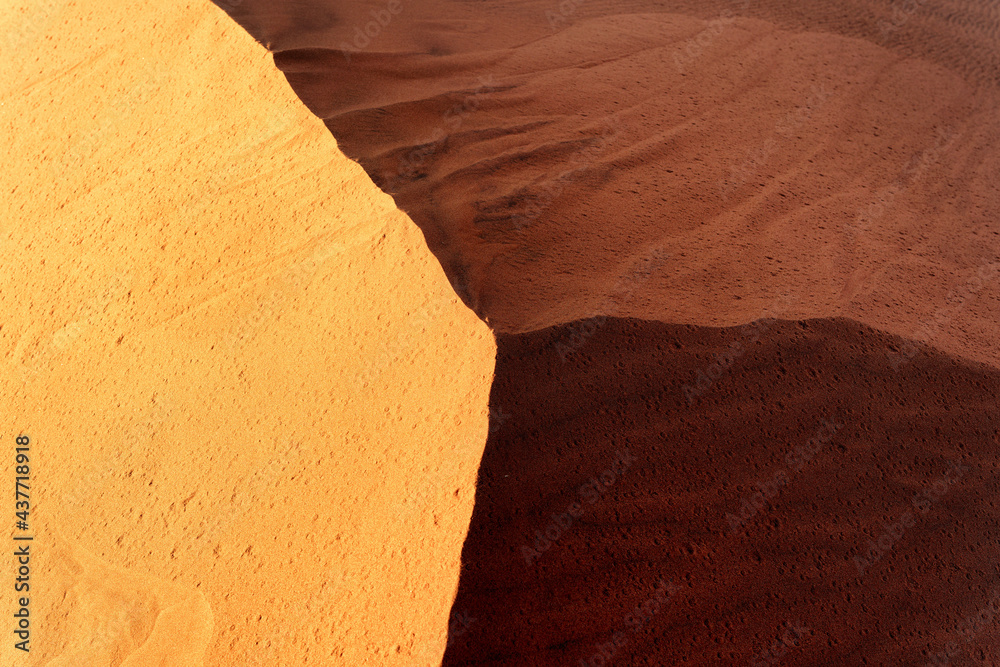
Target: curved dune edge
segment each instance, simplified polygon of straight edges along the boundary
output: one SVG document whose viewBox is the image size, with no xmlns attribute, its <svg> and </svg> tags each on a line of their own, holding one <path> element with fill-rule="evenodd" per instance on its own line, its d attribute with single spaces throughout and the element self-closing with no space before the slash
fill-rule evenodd
<svg viewBox="0 0 1000 667">
<path fill-rule="evenodd" d="M 788 8 L 794 2 L 724 3 L 698 9 L 688 2 L 555 3 L 569 13 L 549 23 L 553 2 L 479 3 L 445 0 L 403 9 L 360 50 L 343 49 L 355 29 L 378 15 L 382 4 L 333 2 L 270 3 L 248 0 L 231 9 L 232 16 L 275 51 L 275 62 L 310 109 L 323 118 L 343 149 L 415 220 L 466 302 L 500 332 L 525 332 L 601 314 L 712 326 L 733 326 L 771 315 L 791 319 L 847 317 L 902 337 L 925 340 L 947 352 L 1000 366 L 1000 347 L 993 329 L 1000 304 L 1000 201 L 992 177 L 1000 168 L 997 150 L 1000 16 L 984 2 L 945 3 L 931 0 L 903 17 L 877 2 L 813 3 L 808 9 Z M 328 10 L 328 21 L 308 21 Z"/>
<path fill-rule="evenodd" d="M 463 553 L 463 573 L 453 615 L 475 621 L 454 628 L 443 665 L 536 666 L 621 664 L 635 667 L 778 664 L 800 667 L 822 664 L 851 665 L 1000 664 L 1000 510 L 995 499 L 1000 473 L 1000 424 L 996 403 L 1000 374 L 997 368 L 956 358 L 847 320 L 770 321 L 723 329 L 607 317 L 590 323 L 584 341 L 578 323 L 519 335 L 499 335 L 491 408 L 494 418 L 480 470 L 475 510 Z"/>
<path fill-rule="evenodd" d="M 17 51 L 4 54 L 0 138 L 9 149 L 0 181 L 7 216 L 0 231 L 5 270 L 0 281 L 0 392 L 6 397 L 2 432 L 31 435 L 37 476 L 33 500 L 53 530 L 36 525 L 36 549 L 49 555 L 34 573 L 39 582 L 32 665 L 76 659 L 98 640 L 82 606 L 70 604 L 78 579 L 59 576 L 55 532 L 65 537 L 73 562 L 89 552 L 115 572 L 89 593 L 93 605 L 136 596 L 151 610 L 120 664 L 251 665 L 434 665 L 443 654 L 478 464 L 487 433 L 487 405 L 495 347 L 490 329 L 460 302 L 417 228 L 340 151 L 324 126 L 296 99 L 261 47 L 210 3 L 20 3 L 9 16 L 18 16 Z M 159 582 L 192 596 L 174 608 L 151 592 Z M 209 608 L 215 629 L 203 661 L 183 647 L 201 643 Z"/>
</svg>

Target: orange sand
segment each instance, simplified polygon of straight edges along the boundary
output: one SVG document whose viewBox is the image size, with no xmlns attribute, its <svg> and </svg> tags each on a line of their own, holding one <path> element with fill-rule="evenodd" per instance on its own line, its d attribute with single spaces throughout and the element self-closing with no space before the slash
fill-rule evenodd
<svg viewBox="0 0 1000 667">
<path fill-rule="evenodd" d="M 6 448 L 21 431 L 33 438 L 34 628 L 30 658 L 0 644 L 2 664 L 61 665 L 439 665 L 473 498 L 471 490 L 485 440 L 494 343 L 489 330 L 458 300 L 418 229 L 338 149 L 328 131 L 296 98 L 262 47 L 208 2 L 18 2 L 5 4 L 0 138 L 8 150 L 0 182 L 5 214 L 0 239 L 5 269 L 0 279 L 2 436 Z M 12 596 L 4 594 L 0 609 L 7 619 Z"/>
<path fill-rule="evenodd" d="M 928 0 L 912 11 L 880 0 L 705 0 L 433 0 L 403 3 L 367 46 L 345 55 L 343 45 L 385 0 L 218 1 L 269 50 L 295 92 L 361 166 L 421 227 L 423 238 L 297 101 L 260 48 L 215 9 L 192 3 L 168 11 L 147 2 L 105 6 L 21 1 L 3 17 L 2 137 L 11 149 L 0 185 L 9 215 L 0 242 L 9 269 L 0 285 L 7 437 L 25 431 L 35 439 L 37 577 L 49 587 L 37 600 L 37 664 L 436 664 L 441 660 L 486 425 L 493 337 L 454 297 L 452 290 L 499 332 L 529 332 L 600 313 L 686 324 L 733 325 L 768 316 L 854 319 L 834 360 L 820 335 L 799 370 L 836 381 L 809 395 L 775 380 L 793 336 L 776 336 L 755 364 L 762 376 L 726 392 L 733 435 L 744 435 L 748 387 L 760 387 L 759 404 L 784 410 L 789 395 L 808 413 L 849 397 L 876 419 L 910 417 L 932 436 L 915 443 L 903 438 L 866 469 L 893 470 L 898 484 L 911 463 L 976 436 L 967 423 L 946 431 L 931 406 L 962 377 L 966 397 L 994 382 L 952 371 L 969 360 L 1000 365 L 996 320 L 1000 307 L 1000 199 L 996 190 L 1000 57 L 997 6 L 982 0 Z M 620 344 L 614 333 L 631 319 L 503 337 L 504 346 L 565 335 L 579 357 L 573 373 L 550 350 L 534 385 L 529 356 L 511 359 L 493 395 L 518 406 L 545 382 L 572 382 L 574 391 L 552 394 L 493 423 L 495 452 L 503 461 L 513 437 L 539 460 L 533 472 L 573 482 L 561 448 L 539 435 L 553 424 L 592 460 L 622 424 L 593 428 L 602 406 L 637 395 L 631 384 L 600 379 L 642 349 L 671 352 L 659 334 Z M 487 456 L 477 532 L 466 546 L 465 588 L 480 624 L 463 636 L 452 623 L 452 658 L 540 663 L 540 647 L 555 664 L 602 632 L 587 605 L 559 604 L 565 621 L 516 606 L 496 592 L 510 565 L 490 539 L 516 549 L 521 512 L 547 512 L 544 484 L 506 493 L 509 473 Z M 657 499 L 665 483 L 712 480 L 716 469 L 691 467 L 642 488 L 653 464 L 674 454 L 656 444 L 638 464 L 633 488 L 603 535 L 574 557 L 505 591 L 537 603 L 588 590 L 613 591 L 627 568 L 602 567 L 598 556 L 639 542 L 616 537 L 644 492 Z M 678 441 L 696 453 L 726 444 L 729 435 L 689 433 L 680 374 L 657 387 L 641 363 L 629 373 L 645 395 L 628 421 L 654 435 L 660 405 L 679 423 Z M 979 514 L 965 540 L 920 571 L 930 579 L 995 555 L 992 514 Z M 720 658 L 707 614 L 693 610 L 685 620 L 707 630 L 664 643 L 645 660 Z M 749 588 L 718 587 L 718 601 L 760 606 L 753 564 L 736 559 L 734 570 Z M 857 640 L 874 627 L 880 641 L 901 631 L 855 617 L 829 637 Z M 855 390 L 896 377 L 899 409 Z M 873 656 L 917 656 L 934 630 Z M 885 488 L 860 484 L 842 497 L 865 509 Z M 561 566 L 598 568 L 607 581 L 562 579 Z M 691 539 L 688 554 L 728 554 L 731 545 Z M 979 433 L 974 458 L 991 467 L 993 441 Z M 990 405 L 970 400 L 976 423 L 995 424 Z M 686 363 L 694 373 L 718 350 L 718 340 Z M 870 508 L 850 552 L 882 515 Z M 780 558 L 770 553 L 759 568 L 784 577 Z M 910 599 L 889 583 L 864 593 Z M 690 333 L 694 349 L 717 334 L 706 328 Z M 709 396 L 705 429 L 722 427 Z M 706 504 L 698 493 L 671 517 Z M 979 495 L 965 491 L 954 502 L 973 507 Z M 904 349 L 904 375 L 887 359 Z M 744 476 L 754 464 L 748 457 L 731 471 Z M 788 531 L 768 545 L 797 545 Z M 971 599 L 940 613 L 966 613 Z M 639 562 L 625 549 L 614 563 Z M 600 595 L 583 599 L 608 613 Z"/>
</svg>

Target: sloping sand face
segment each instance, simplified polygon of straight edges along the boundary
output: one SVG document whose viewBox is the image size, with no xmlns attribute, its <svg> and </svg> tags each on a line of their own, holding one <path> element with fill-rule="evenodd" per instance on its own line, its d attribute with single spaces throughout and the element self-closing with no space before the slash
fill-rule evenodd
<svg viewBox="0 0 1000 667">
<path fill-rule="evenodd" d="M 926 347 L 907 354 L 908 342 L 840 318 L 794 322 L 769 320 L 742 327 L 719 329 L 606 317 L 584 343 L 570 349 L 584 322 L 524 334 L 498 336 L 496 378 L 490 399 L 494 422 L 480 471 L 476 505 L 466 545 L 455 616 L 469 621 L 454 627 L 444 666 L 667 666 L 763 665 L 816 666 L 1000 664 L 1000 509 L 996 500 L 1000 470 L 1000 372 L 993 366 L 967 363 Z"/>
<path fill-rule="evenodd" d="M 1000 203 L 992 177 L 1000 168 L 996 150 L 1000 29 L 995 4 L 983 1 L 910 3 L 904 12 L 888 3 L 781 3 L 521 2 L 365 3 L 344 14 L 345 3 L 328 0 L 273 5 L 248 0 L 231 14 L 275 51 L 275 62 L 311 110 L 323 117 L 340 144 L 415 220 L 468 304 L 500 331 L 529 331 L 601 313 L 720 327 L 744 323 L 768 314 L 792 318 L 846 316 L 901 336 L 930 339 L 941 349 L 982 361 L 1000 363 L 1000 349 L 990 330 L 1000 303 Z M 324 11 L 328 20 L 317 24 L 305 17 Z"/>
<path fill-rule="evenodd" d="M 471 512 L 474 477 L 485 439 L 494 343 L 490 331 L 458 300 L 418 229 L 338 149 L 327 129 L 299 103 L 260 45 L 208 3 L 22 3 L 13 8 L 2 79 L 2 143 L 9 148 L 0 182 L 5 214 L 0 239 L 5 265 L 0 292 L 4 438 L 27 432 L 33 441 L 34 632 L 29 664 L 102 665 L 438 664 L 444 650 L 450 605 L 457 585 L 460 550 Z M 8 642 L 1 648 L 5 665 L 15 658 Z"/>
</svg>

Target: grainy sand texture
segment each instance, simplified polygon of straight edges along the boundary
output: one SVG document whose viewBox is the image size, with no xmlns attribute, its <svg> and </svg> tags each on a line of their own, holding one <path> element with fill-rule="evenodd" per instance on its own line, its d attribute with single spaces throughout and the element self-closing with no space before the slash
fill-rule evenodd
<svg viewBox="0 0 1000 667">
<path fill-rule="evenodd" d="M 758 1 L 446 0 L 424 3 L 246 0 L 226 11 L 273 52 L 275 64 L 344 149 L 418 224 L 462 299 L 498 332 L 497 378 L 491 393 L 491 432 L 478 477 L 476 508 L 464 548 L 461 587 L 453 608 L 445 665 L 907 665 L 1000 662 L 997 479 L 1000 286 L 1000 155 L 1000 12 L 991 1 Z"/>
<path fill-rule="evenodd" d="M 4 0 L 0 124 L 3 141 L 0 322 L 4 448 L 22 433 L 32 438 L 32 531 L 33 584 L 31 657 L 3 643 L 0 654 L 15 665 L 673 666 L 1000 665 L 1000 12 L 996 0 L 232 0 L 178 3 Z M 0 606 L 10 619 L 16 603 L 7 593 Z"/>
<path fill-rule="evenodd" d="M 708 2 L 617 0 L 404 2 L 385 27 L 371 25 L 386 3 L 319 0 L 274 3 L 248 0 L 230 12 L 275 52 L 274 61 L 309 107 L 324 119 L 342 147 L 414 218 L 466 301 L 499 331 L 529 331 L 602 313 L 719 327 L 745 323 L 777 309 L 787 318 L 845 316 L 898 335 L 912 337 L 981 270 L 1000 276 L 1000 198 L 995 185 L 1000 131 L 1000 11 L 994 2 L 821 2 Z M 995 328 L 1000 282 L 993 278 L 934 331 L 934 343 L 944 350 L 1000 364 Z M 352 50 L 358 26 L 374 35 L 363 50 Z"/>
<path fill-rule="evenodd" d="M 765 321 L 723 330 L 608 317 L 579 348 L 567 350 L 587 322 L 500 338 L 491 409 L 499 417 L 481 464 L 475 511 L 463 554 L 462 584 L 453 609 L 475 623 L 455 627 L 444 665 L 795 665 L 924 665 L 951 650 L 953 664 L 1000 664 L 1000 507 L 997 502 L 1000 467 L 999 371 L 989 365 L 966 363 L 927 347 L 898 363 L 906 342 L 847 320 Z"/>
<path fill-rule="evenodd" d="M 21 655 L 10 640 L 13 584 L 4 583 L 2 665 L 432 665 L 440 662 L 459 573 L 459 554 L 472 510 L 474 478 L 487 434 L 487 403 L 494 356 L 493 334 L 459 300 L 416 227 L 340 152 L 328 130 L 298 101 L 262 47 L 211 3 L 95 2 L 25 3 L 4 7 L 5 40 L 0 131 L 3 145 L 0 304 L 4 452 L 19 432 L 32 438 L 32 631 L 30 655 Z M 4 582 L 14 581 L 4 558 Z"/>
</svg>

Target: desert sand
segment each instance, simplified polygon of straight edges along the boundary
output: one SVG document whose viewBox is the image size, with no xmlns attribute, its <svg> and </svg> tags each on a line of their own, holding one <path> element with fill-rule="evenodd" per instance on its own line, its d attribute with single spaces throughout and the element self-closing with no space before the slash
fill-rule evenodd
<svg viewBox="0 0 1000 667">
<path fill-rule="evenodd" d="M 325 126 L 295 97 L 265 51 L 216 7 L 206 2 L 18 3 L 3 7 L 4 56 L 0 132 L 6 153 L 0 184 L 4 205 L 0 294 L 4 447 L 24 432 L 33 440 L 33 631 L 29 656 L 3 641 L 0 660 L 4 665 L 434 665 L 441 661 L 459 572 L 459 554 L 472 510 L 474 479 L 487 434 L 487 404 L 495 348 L 492 333 L 458 299 L 417 228 L 340 152 Z M 5 593 L 0 607 L 10 620 L 14 599 Z"/>
<path fill-rule="evenodd" d="M 248 0 L 222 7 L 269 49 L 299 97 L 326 123 L 341 147 L 419 225 L 459 294 L 498 334 L 497 377 L 491 393 L 491 424 L 444 665 L 958 664 L 1000 662 L 997 484 L 1000 281 L 1000 204 L 995 183 L 1000 131 L 1000 13 L 986 1 L 708 2 L 631 0 L 364 2 Z"/>
<path fill-rule="evenodd" d="M 512 0 L 222 0 L 163 8 L 149 3 L 21 2 L 6 14 L 2 133 L 11 150 L 0 187 L 8 207 L 0 244 L 8 261 L 1 292 L 6 434 L 29 432 L 37 445 L 39 579 L 51 587 L 38 601 L 35 664 L 610 665 L 1000 664 L 1000 544 L 998 540 L 1000 337 L 1000 156 L 1000 10 L 987 0 L 874 1 Z"/>
<path fill-rule="evenodd" d="M 909 343 L 844 319 L 777 321 L 724 329 L 608 317 L 576 348 L 579 324 L 499 337 L 496 376 L 490 401 L 495 425 L 480 468 L 475 511 L 463 554 L 462 582 L 453 610 L 469 623 L 455 627 L 444 665 L 791 665 L 881 665 L 1000 664 L 1000 508 L 996 499 L 1000 469 L 999 370 L 924 348 L 897 362 Z M 704 373 L 715 377 L 699 387 L 694 380 Z M 950 651 L 950 662 L 931 662 Z"/>
<path fill-rule="evenodd" d="M 468 2 L 404 3 L 399 12 L 370 28 L 385 3 L 246 1 L 230 13 L 271 49 L 293 88 L 337 137 L 339 145 L 414 218 L 466 302 L 500 332 L 524 332 L 601 314 L 728 327 L 754 320 L 784 302 L 780 315 L 790 319 L 843 316 L 903 337 L 919 337 L 980 271 L 992 277 L 933 329 L 935 346 L 976 360 L 1000 363 L 994 326 L 1000 306 L 1000 202 L 996 190 L 1000 19 L 994 4 L 980 0 L 956 3 L 931 0 L 894 9 L 889 2 L 823 2 L 796 9 L 788 2 Z M 374 34 L 364 50 L 355 50 L 357 27 Z M 322 23 L 305 17 L 328 12 Z"/>
</svg>

